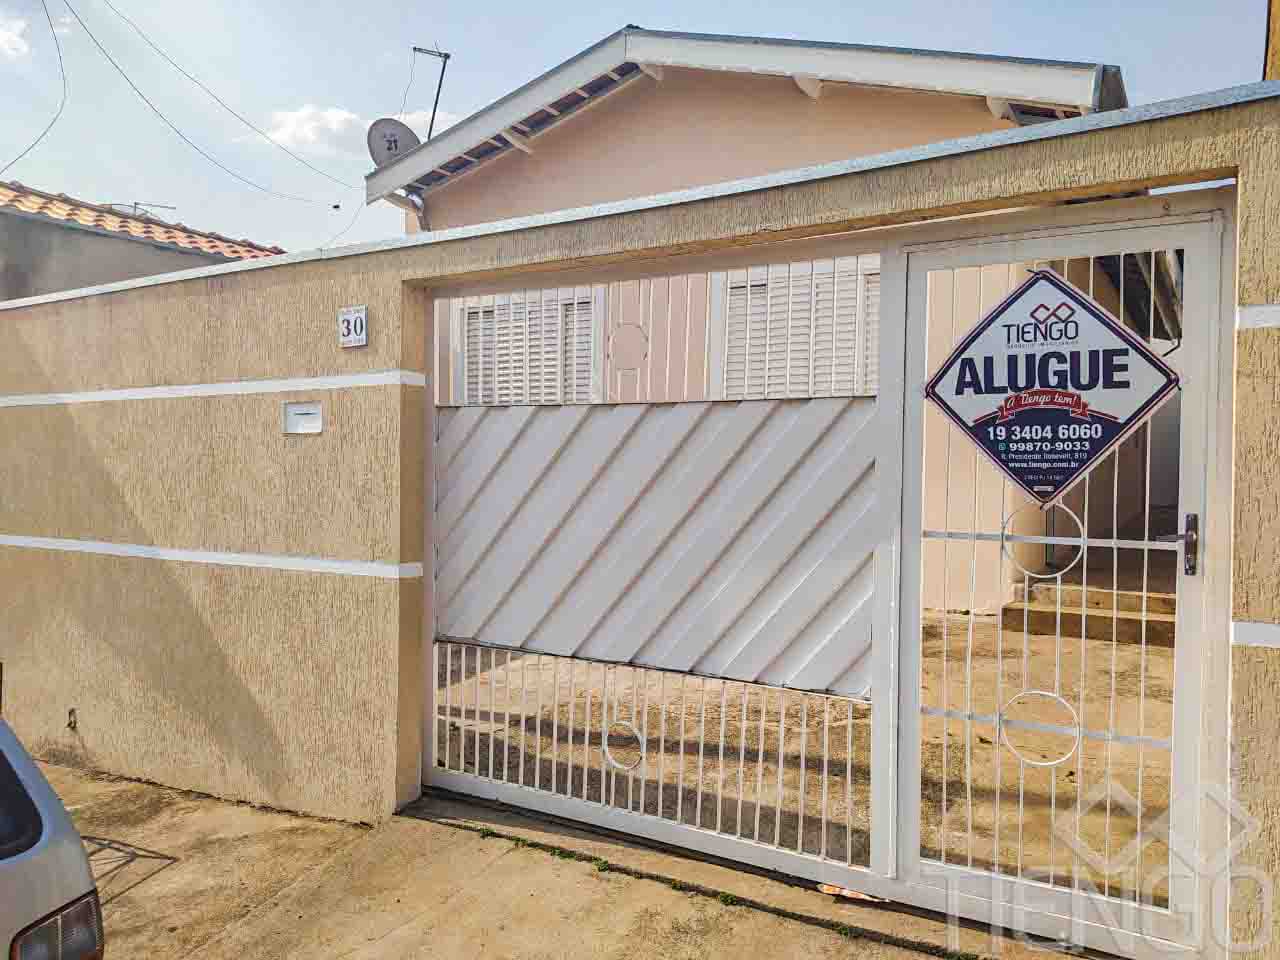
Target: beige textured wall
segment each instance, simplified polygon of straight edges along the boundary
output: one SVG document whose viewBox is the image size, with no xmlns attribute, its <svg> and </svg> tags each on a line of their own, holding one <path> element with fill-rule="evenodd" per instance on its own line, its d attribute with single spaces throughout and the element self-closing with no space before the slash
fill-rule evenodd
<svg viewBox="0 0 1280 960">
<path fill-rule="evenodd" d="M 398 427 L 403 387 L 375 386 L 352 389 L 240 396 L 145 400 L 6 408 L 0 414 L 0 448 L 6 449 L 5 490 L 0 500 L 0 530 L 6 534 L 102 540 L 177 548 L 395 562 L 421 559 L 420 549 L 401 557 L 398 515 L 401 477 Z M 320 435 L 283 436 L 281 404 L 293 400 L 319 401 L 325 428 Z"/>
<path fill-rule="evenodd" d="M 0 552 L 0 660 L 4 664 L 6 718 L 37 754 L 235 799 L 358 821 L 382 819 L 420 790 L 422 581 L 184 563 L 5 547 Z M 406 563 L 423 561 L 424 388 L 389 385 L 298 392 L 0 407 L 0 446 L 7 451 L 0 533 L 328 560 Z M 348 374 L 400 368 L 424 372 L 428 325 L 423 292 L 394 276 L 306 264 L 177 283 L 0 313 L 7 349 L 0 352 L 0 395 Z M 370 305 L 370 345 L 345 351 L 337 345 L 336 310 L 358 302 Z M 320 401 L 325 427 L 320 435 L 284 436 L 281 403 L 300 399 Z M 73 733 L 65 725 L 73 707 L 80 723 Z"/>
<path fill-rule="evenodd" d="M 368 821 L 387 815 L 396 802 L 398 676 L 401 666 L 401 584 L 395 580 L 219 566 L 0 547 L 0 613 L 4 626 L 5 717 L 36 756 L 230 798 L 345 819 Z M 76 709 L 77 730 L 67 730 L 68 710 Z"/>
<path fill-rule="evenodd" d="M 1234 569 L 1234 619 L 1248 621 L 1280 622 L 1280 531 L 1277 527 L 1277 506 L 1280 501 L 1280 398 L 1280 328 L 1239 330 L 1236 340 L 1235 437 L 1237 470 Z"/>
<path fill-rule="evenodd" d="M 1277 734 L 1276 704 L 1280 701 L 1280 649 L 1232 647 L 1232 763 L 1233 797 L 1258 823 L 1259 831 L 1234 860 L 1233 867 L 1261 871 L 1272 878 L 1272 901 L 1278 893 L 1274 884 L 1280 870 L 1280 738 Z M 1268 928 L 1257 883 L 1236 881 L 1231 888 L 1231 936 L 1234 943 L 1245 944 L 1268 938 L 1265 949 L 1255 956 L 1274 957 L 1280 954 L 1280 910 L 1273 909 Z"/>
<path fill-rule="evenodd" d="M 361 268 L 357 260 L 339 266 L 321 262 L 213 276 L 5 312 L 2 321 L 8 341 L 0 356 L 0 392 L 36 393 L 341 374 L 406 367 L 405 360 L 418 359 L 406 368 L 422 370 L 421 350 L 402 338 L 401 316 L 404 299 L 399 278 Z M 369 305 L 369 346 L 340 351 L 337 344 L 336 310 L 356 303 Z"/>
<path fill-rule="evenodd" d="M 1012 121 L 995 119 L 982 98 L 826 83 L 818 101 L 807 96 L 790 78 L 667 67 L 661 83 L 643 75 L 600 105 L 542 134 L 532 142 L 533 154 L 515 152 L 427 196 L 428 217 L 433 230 L 670 191 L 1012 127 Z"/>
</svg>

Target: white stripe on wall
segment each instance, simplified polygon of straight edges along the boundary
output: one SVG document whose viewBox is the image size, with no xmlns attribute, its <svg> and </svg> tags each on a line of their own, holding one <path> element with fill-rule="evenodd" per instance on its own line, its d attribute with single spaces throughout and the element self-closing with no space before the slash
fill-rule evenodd
<svg viewBox="0 0 1280 960">
<path fill-rule="evenodd" d="M 1280 648 L 1280 624 L 1272 623 L 1233 621 L 1232 626 L 1232 644 L 1242 646 Z"/>
<path fill-rule="evenodd" d="M 319 558 L 177 549 L 142 545 L 58 538 L 0 535 L 0 546 L 176 561 L 214 565 L 247 567 L 394 579 L 410 579 L 423 577 L 423 564 L 335 560 Z"/>
<path fill-rule="evenodd" d="M 364 373 L 316 377 L 273 379 L 127 388 L 60 393 L 0 395 L 0 407 L 54 405 L 116 401 L 262 394 L 390 385 L 426 386 L 427 378 L 424 373 L 397 369 Z"/>
<path fill-rule="evenodd" d="M 1280 305 L 1273 304 L 1265 305 L 1240 305 L 1237 310 L 1237 329 L 1244 329 L 1280 327 Z"/>
</svg>

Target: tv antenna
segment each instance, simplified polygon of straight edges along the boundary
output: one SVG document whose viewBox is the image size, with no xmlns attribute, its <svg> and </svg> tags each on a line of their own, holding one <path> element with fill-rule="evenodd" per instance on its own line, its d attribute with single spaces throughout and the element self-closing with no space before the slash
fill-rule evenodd
<svg viewBox="0 0 1280 960">
<path fill-rule="evenodd" d="M 435 57 L 441 61 L 441 66 L 426 139 L 430 140 L 432 136 L 442 88 L 445 71 L 452 54 L 438 50 L 438 46 L 434 49 L 417 46 L 411 46 L 411 66 L 409 78 L 402 101 L 401 118 L 404 114 L 408 93 L 413 81 L 414 66 L 418 54 Z"/>
<path fill-rule="evenodd" d="M 121 202 L 107 203 L 106 206 L 112 209 L 121 208 L 128 208 L 135 217 L 140 214 L 150 215 L 152 209 L 160 209 L 172 211 L 178 209 L 176 206 L 155 202 L 132 201 L 134 202 Z"/>
</svg>

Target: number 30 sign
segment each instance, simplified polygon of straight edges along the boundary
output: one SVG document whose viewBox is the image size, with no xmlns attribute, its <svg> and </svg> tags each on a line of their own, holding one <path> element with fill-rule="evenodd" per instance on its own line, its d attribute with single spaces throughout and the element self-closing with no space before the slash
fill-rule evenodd
<svg viewBox="0 0 1280 960">
<path fill-rule="evenodd" d="M 341 308 L 337 316 L 340 347 L 344 348 L 366 346 L 368 332 L 367 305 L 360 305 Z"/>
</svg>

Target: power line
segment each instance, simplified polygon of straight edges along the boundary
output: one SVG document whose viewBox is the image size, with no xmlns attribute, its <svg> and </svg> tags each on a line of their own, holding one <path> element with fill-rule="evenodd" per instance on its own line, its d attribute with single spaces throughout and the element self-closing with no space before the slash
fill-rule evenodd
<svg viewBox="0 0 1280 960">
<path fill-rule="evenodd" d="M 355 185 L 342 180 L 317 167 L 285 146 L 233 108 L 213 91 L 174 60 L 149 37 L 133 20 L 123 13 L 109 0 L 103 0 L 106 6 L 129 25 L 142 39 L 154 51 L 191 82 L 197 86 L 239 121 L 295 160 L 313 171 L 342 186 L 355 189 Z"/>
<path fill-rule="evenodd" d="M 322 250 L 332 245 L 351 230 L 365 209 L 365 204 L 358 204 L 355 214 L 343 229 L 328 239 L 325 243 L 320 246 Z"/>
<path fill-rule="evenodd" d="M 57 53 L 62 85 L 61 98 L 57 109 L 53 117 L 37 137 L 27 147 L 0 170 L 0 177 L 13 166 L 34 149 L 47 135 L 62 115 L 67 101 L 67 77 L 59 40 L 50 15 L 47 0 L 41 0 Z"/>
<path fill-rule="evenodd" d="M 121 66 L 110 54 L 89 28 L 74 6 L 68 0 L 64 0 L 68 8 L 107 61 L 113 66 L 140 99 L 181 139 L 204 158 L 232 177 L 253 188 L 276 198 L 311 204 L 323 204 L 323 201 L 278 192 L 245 177 L 228 167 L 189 138 L 152 102 L 132 80 Z"/>
<path fill-rule="evenodd" d="M 402 99 L 402 105 L 399 117 L 403 119 L 407 102 L 407 96 L 412 85 L 416 60 L 417 52 L 415 48 L 411 48 L 410 61 L 410 69 L 408 81 L 406 85 Z"/>
</svg>

